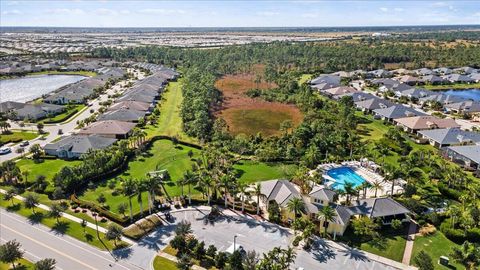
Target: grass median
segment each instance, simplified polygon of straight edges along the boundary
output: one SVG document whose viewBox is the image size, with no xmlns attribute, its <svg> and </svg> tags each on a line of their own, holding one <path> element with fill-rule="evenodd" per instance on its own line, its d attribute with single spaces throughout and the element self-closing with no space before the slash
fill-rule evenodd
<svg viewBox="0 0 480 270">
<path fill-rule="evenodd" d="M 94 246 L 102 250 L 110 250 L 127 246 L 128 244 L 122 241 L 119 241 L 116 248 L 113 243 L 105 239 L 105 235 L 101 232 L 99 233 L 100 239 L 96 236 L 96 230 L 89 227 L 84 227 L 80 224 L 63 217 L 59 218 L 58 221 L 54 218 L 50 217 L 48 211 L 38 208 L 36 208 L 34 213 L 31 209 L 26 209 L 20 200 L 15 199 L 7 201 L 2 198 L 0 201 L 0 207 L 5 208 L 8 212 L 13 212 L 22 216 L 26 217 L 31 224 L 42 224 L 52 229 L 56 234 L 67 235 L 76 239 Z"/>
</svg>

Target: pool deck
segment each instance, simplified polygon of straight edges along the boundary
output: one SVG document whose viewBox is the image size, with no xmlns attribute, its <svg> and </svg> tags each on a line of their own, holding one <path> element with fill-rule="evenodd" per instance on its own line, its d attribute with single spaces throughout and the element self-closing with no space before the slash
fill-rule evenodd
<svg viewBox="0 0 480 270">
<path fill-rule="evenodd" d="M 378 165 L 370 161 L 347 161 L 340 164 L 334 163 L 330 163 L 322 164 L 318 165 L 317 169 L 326 172 L 332 169 L 344 167 L 348 167 L 364 179 L 370 184 L 381 183 L 382 188 L 377 190 L 377 197 L 388 196 L 391 192 L 392 186 L 390 182 L 386 181 L 384 177 L 372 170 L 380 167 Z M 402 180 L 398 180 L 395 184 L 393 192 L 395 194 L 400 194 L 404 191 L 400 184 Z M 326 186 L 329 187 L 332 185 L 335 179 L 330 176 L 326 173 L 323 173 L 322 176 L 327 182 Z M 367 189 L 366 197 L 375 197 L 375 189 Z"/>
</svg>

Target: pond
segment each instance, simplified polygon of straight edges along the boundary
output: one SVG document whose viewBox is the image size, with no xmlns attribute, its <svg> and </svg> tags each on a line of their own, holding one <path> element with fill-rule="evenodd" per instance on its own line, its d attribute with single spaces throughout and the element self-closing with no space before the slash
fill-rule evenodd
<svg viewBox="0 0 480 270">
<path fill-rule="evenodd" d="M 463 97 L 461 98 L 470 99 L 476 101 L 480 101 L 480 89 L 466 89 L 464 90 L 453 90 L 441 91 L 442 93 L 454 96 Z"/>
<path fill-rule="evenodd" d="M 33 100 L 58 89 L 59 88 L 86 78 L 85 76 L 73 75 L 35 75 L 12 79 L 0 80 L 0 102 L 10 101 L 25 102 Z"/>
</svg>

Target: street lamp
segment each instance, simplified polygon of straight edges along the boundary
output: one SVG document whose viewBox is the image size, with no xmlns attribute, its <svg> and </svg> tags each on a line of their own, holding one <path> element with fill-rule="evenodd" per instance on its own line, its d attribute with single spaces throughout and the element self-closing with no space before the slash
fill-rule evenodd
<svg viewBox="0 0 480 270">
<path fill-rule="evenodd" d="M 236 248 L 236 241 L 237 235 L 234 235 L 233 248 L 233 252 L 235 252 Z"/>
<path fill-rule="evenodd" d="M 95 220 L 96 227 L 96 231 L 98 239 L 100 239 L 99 234 L 98 226 L 97 215 L 99 215 L 95 212 L 93 212 L 92 215 L 94 216 Z"/>
</svg>

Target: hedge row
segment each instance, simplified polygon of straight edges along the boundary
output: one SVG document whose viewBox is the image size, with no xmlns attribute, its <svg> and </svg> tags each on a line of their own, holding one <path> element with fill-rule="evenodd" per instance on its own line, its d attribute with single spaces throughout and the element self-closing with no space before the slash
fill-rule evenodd
<svg viewBox="0 0 480 270">
<path fill-rule="evenodd" d="M 473 228 L 466 230 L 451 227 L 452 222 L 451 218 L 447 219 L 442 223 L 440 227 L 440 231 L 450 240 L 456 243 L 461 244 L 466 241 L 480 243 L 480 228 Z"/>
<path fill-rule="evenodd" d="M 56 120 L 48 120 L 50 119 L 44 120 L 45 125 L 46 124 L 52 124 L 59 123 L 63 122 L 71 117 L 77 113 L 78 113 L 79 110 L 77 109 L 72 110 L 68 115 L 67 115 L 60 119 Z"/>
</svg>

